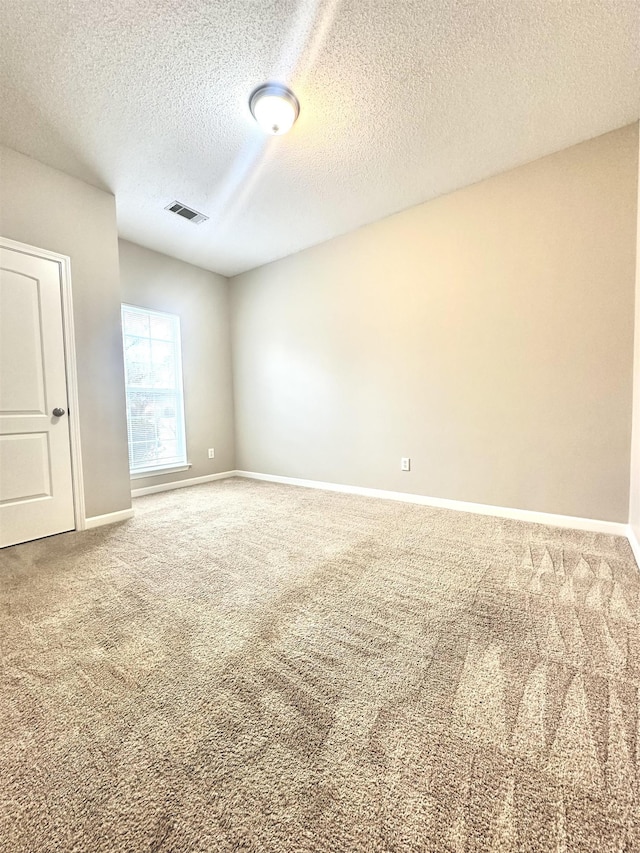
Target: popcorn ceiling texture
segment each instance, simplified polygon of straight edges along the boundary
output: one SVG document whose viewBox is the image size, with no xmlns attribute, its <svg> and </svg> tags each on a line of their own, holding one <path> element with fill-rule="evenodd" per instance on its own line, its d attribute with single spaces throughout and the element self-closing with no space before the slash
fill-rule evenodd
<svg viewBox="0 0 640 853">
<path fill-rule="evenodd" d="M 333 493 L 234 479 L 139 499 L 131 522 L 80 534 L 67 534 L 7 549 L 0 554 L 1 661 L 0 674 L 0 851 L 11 853 L 138 851 L 201 853 L 629 853 L 640 849 L 639 785 L 640 579 L 626 539 Z"/>
<path fill-rule="evenodd" d="M 357 0 L 260 0 L 233 2 L 161 0 L 4 0 L 0 7 L 0 142 L 115 193 L 120 231 L 124 238 L 226 275 L 239 273 L 405 208 L 637 120 L 640 6 L 637 0 L 472 0 L 388 0 L 372 3 Z M 266 140 L 250 117 L 247 102 L 253 87 L 273 78 L 292 85 L 302 104 L 301 116 L 290 135 Z M 162 210 L 175 198 L 212 217 L 196 227 Z"/>
</svg>

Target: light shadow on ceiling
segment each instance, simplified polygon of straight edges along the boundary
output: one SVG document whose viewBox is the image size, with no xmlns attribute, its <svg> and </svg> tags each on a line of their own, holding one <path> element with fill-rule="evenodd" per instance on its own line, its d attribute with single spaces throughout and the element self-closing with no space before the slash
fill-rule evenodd
<svg viewBox="0 0 640 853">
<path fill-rule="evenodd" d="M 284 83 L 295 90 L 295 85 L 302 89 L 329 34 L 342 0 L 300 0 L 294 24 L 285 40 L 281 57 L 269 79 Z M 256 131 L 247 141 L 241 151 L 236 157 L 218 189 L 210 199 L 207 212 L 216 224 L 219 232 L 229 228 L 238 217 L 247 202 L 265 167 L 275 154 L 275 146 L 280 140 Z M 288 46 L 302 44 L 302 49 L 295 51 Z"/>
</svg>

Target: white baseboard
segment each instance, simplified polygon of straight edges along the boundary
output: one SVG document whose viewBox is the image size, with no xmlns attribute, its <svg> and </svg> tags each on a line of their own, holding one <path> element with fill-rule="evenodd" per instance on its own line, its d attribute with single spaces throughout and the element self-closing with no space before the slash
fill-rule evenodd
<svg viewBox="0 0 640 853">
<path fill-rule="evenodd" d="M 640 543 L 631 525 L 628 525 L 627 533 L 627 537 L 635 559 L 637 565 L 640 569 Z"/>
<path fill-rule="evenodd" d="M 192 486 L 236 476 L 236 471 L 228 471 L 219 473 L 192 478 L 174 481 L 147 487 L 138 488 L 131 491 L 131 495 L 133 498 L 156 493 Z"/>
<path fill-rule="evenodd" d="M 384 490 L 273 475 L 237 470 L 232 475 L 253 479 L 332 491 L 411 503 L 433 507 L 505 518 L 558 527 L 628 537 L 628 524 L 615 522 L 489 505 Z"/>
<path fill-rule="evenodd" d="M 106 514 L 86 518 L 85 520 L 84 529 L 91 529 L 110 524 L 123 521 L 132 518 L 134 514 L 133 508 Z"/>
<path fill-rule="evenodd" d="M 432 507 L 517 520 L 568 529 L 622 536 L 628 539 L 637 563 L 640 568 L 640 543 L 628 524 L 623 523 L 489 505 L 378 489 L 238 470 L 233 470 L 215 474 L 171 482 L 132 490 L 132 498 L 192 486 L 236 476 L 245 478 L 358 495 L 410 503 Z M 88 529 L 132 517 L 133 509 L 86 519 L 86 525 Z"/>
</svg>

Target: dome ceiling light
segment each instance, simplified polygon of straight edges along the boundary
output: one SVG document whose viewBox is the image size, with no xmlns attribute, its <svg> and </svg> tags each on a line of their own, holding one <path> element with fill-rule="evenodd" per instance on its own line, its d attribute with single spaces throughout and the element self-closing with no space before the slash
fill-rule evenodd
<svg viewBox="0 0 640 853">
<path fill-rule="evenodd" d="M 300 109 L 299 103 L 292 91 L 282 84 L 269 84 L 259 86 L 251 95 L 249 102 L 250 111 L 258 124 L 265 133 L 276 135 L 282 135 L 289 131 L 298 117 Z"/>
</svg>

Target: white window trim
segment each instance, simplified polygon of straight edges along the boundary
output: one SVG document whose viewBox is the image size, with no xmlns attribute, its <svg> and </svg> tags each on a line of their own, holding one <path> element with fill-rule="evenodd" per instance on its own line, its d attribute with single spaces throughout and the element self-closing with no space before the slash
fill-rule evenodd
<svg viewBox="0 0 640 853">
<path fill-rule="evenodd" d="M 181 472 L 189 470 L 193 464 L 189 462 L 185 465 L 159 467 L 155 466 L 153 468 L 143 469 L 137 469 L 129 474 L 131 480 L 163 475 L 164 474 Z"/>
<path fill-rule="evenodd" d="M 187 454 L 186 437 L 186 422 L 184 392 L 184 385 L 182 361 L 182 335 L 180 315 L 129 303 L 122 302 L 121 309 L 136 311 L 140 313 L 151 313 L 176 317 L 178 321 L 177 332 L 177 356 L 178 360 L 177 381 L 177 387 L 182 419 L 185 455 Z M 190 470 L 192 463 L 188 462 L 183 463 L 164 465 L 156 465 L 143 469 L 137 468 L 133 470 L 129 468 L 130 480 L 139 479 Z M 123 324 L 122 328 L 123 342 L 125 334 Z M 126 374 L 126 363 L 125 365 L 125 376 Z"/>
</svg>

